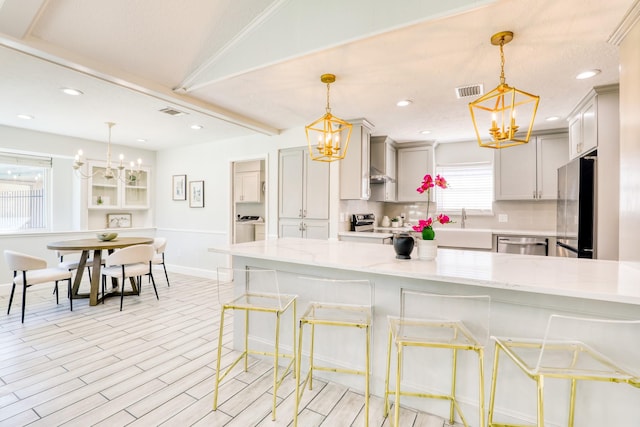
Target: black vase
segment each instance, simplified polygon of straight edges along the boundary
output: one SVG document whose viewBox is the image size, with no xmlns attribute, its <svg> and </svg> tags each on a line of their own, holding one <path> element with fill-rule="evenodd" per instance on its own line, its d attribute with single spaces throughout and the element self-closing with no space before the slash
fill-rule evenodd
<svg viewBox="0 0 640 427">
<path fill-rule="evenodd" d="M 413 237 L 408 234 L 403 233 L 393 237 L 393 244 L 397 259 L 411 259 L 410 255 L 414 247 L 415 242 Z"/>
</svg>

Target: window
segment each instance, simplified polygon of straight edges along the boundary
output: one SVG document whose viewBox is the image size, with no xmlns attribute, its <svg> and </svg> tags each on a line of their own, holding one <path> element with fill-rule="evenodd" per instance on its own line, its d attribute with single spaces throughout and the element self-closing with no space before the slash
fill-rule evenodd
<svg viewBox="0 0 640 427">
<path fill-rule="evenodd" d="M 492 213 L 493 189 L 493 167 L 491 162 L 479 162 L 477 163 L 451 164 L 441 165 L 436 166 L 436 173 L 444 177 L 448 183 L 448 188 L 444 191 L 438 188 L 436 189 L 435 194 L 438 210 L 447 212 L 456 211 L 460 211 L 464 208 L 467 211 L 473 210 L 477 213 Z"/>
<path fill-rule="evenodd" d="M 48 216 L 48 191 L 49 173 L 51 169 L 51 159 L 39 157 L 7 153 L 0 153 L 0 231 L 39 229 L 47 229 L 49 220 Z"/>
</svg>

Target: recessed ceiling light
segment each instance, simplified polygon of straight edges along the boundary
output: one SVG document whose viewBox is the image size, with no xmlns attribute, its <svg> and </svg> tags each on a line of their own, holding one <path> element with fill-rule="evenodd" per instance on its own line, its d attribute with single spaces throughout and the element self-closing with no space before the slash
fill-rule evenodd
<svg viewBox="0 0 640 427">
<path fill-rule="evenodd" d="M 421 134 L 426 135 L 431 133 L 431 131 L 429 130 L 424 130 L 420 132 Z"/>
<path fill-rule="evenodd" d="M 400 100 L 402 101 L 398 101 L 396 105 L 400 107 L 402 107 L 410 105 L 413 102 L 410 100 Z"/>
<path fill-rule="evenodd" d="M 546 118 L 546 121 L 556 121 L 560 119 L 560 117 L 556 116 L 551 116 Z"/>
<path fill-rule="evenodd" d="M 591 69 L 593 70 L 589 70 L 579 73 L 576 77 L 576 79 L 585 79 L 590 78 L 600 73 L 601 71 L 598 69 Z"/>
<path fill-rule="evenodd" d="M 68 95 L 76 96 L 83 95 L 83 92 L 77 89 L 64 87 L 60 89 L 62 92 Z"/>
<path fill-rule="evenodd" d="M 202 125 L 194 124 L 195 125 L 191 125 L 191 129 L 198 130 L 202 129 L 203 127 Z"/>
<path fill-rule="evenodd" d="M 139 138 L 135 141 L 140 142 L 146 142 L 146 139 L 140 138 Z"/>
<path fill-rule="evenodd" d="M 30 120 L 34 118 L 35 117 L 30 115 L 24 114 L 20 114 L 16 116 L 18 117 L 18 118 L 26 120 Z"/>
</svg>

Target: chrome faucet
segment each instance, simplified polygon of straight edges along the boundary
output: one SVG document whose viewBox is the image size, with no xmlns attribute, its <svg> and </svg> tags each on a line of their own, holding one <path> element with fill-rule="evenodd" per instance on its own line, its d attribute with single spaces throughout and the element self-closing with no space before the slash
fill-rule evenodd
<svg viewBox="0 0 640 427">
<path fill-rule="evenodd" d="M 461 228 L 465 229 L 465 222 L 467 218 L 466 212 L 465 208 L 462 208 L 461 211 Z"/>
</svg>

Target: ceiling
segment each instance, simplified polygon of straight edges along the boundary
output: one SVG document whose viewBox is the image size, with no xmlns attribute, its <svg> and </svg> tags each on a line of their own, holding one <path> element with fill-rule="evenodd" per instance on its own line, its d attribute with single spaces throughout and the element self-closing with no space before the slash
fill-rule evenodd
<svg viewBox="0 0 640 427">
<path fill-rule="evenodd" d="M 302 127 L 324 114 L 327 87 L 319 81 L 321 73 L 337 74 L 337 82 L 331 86 L 331 113 L 345 119 L 365 118 L 375 125 L 374 135 L 387 135 L 399 142 L 426 140 L 445 142 L 475 138 L 467 105 L 473 98 L 456 99 L 455 87 L 481 83 L 487 93 L 497 85 L 500 71 L 499 49 L 489 42 L 491 35 L 501 30 L 513 30 L 516 38 L 505 47 L 505 76 L 509 85 L 542 96 L 534 129 L 566 128 L 566 117 L 592 86 L 619 82 L 618 47 L 609 40 L 635 0 L 448 0 L 405 0 L 401 3 L 384 0 L 327 0 L 319 4 L 301 0 L 244 0 L 241 7 L 233 0 L 136 0 L 0 0 L 0 124 L 101 141 L 107 139 L 106 121 L 116 122 L 112 136 L 113 143 L 154 150 L 259 134 L 275 135 L 284 129 Z M 575 80 L 575 75 L 586 69 L 600 69 L 601 73 L 588 80 Z M 84 96 L 68 96 L 59 90 L 64 87 L 80 89 Z M 186 113 L 173 117 L 158 111 L 167 107 Z M 395 106 L 401 98 L 413 101 L 407 108 Z M 559 116 L 561 121 L 547 122 L 549 116 Z M 31 120 L 17 118 L 19 114 L 34 116 Z M 199 130 L 190 129 L 192 123 L 204 126 Z"/>
</svg>

